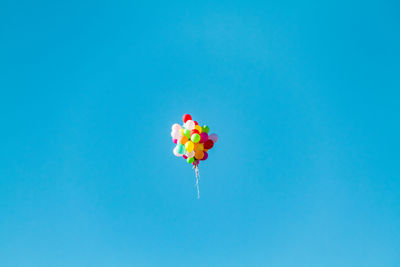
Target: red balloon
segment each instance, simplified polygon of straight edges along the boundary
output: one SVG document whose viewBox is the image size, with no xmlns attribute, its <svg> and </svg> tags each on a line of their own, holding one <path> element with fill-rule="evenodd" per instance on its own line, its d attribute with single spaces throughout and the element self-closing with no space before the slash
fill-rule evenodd
<svg viewBox="0 0 400 267">
<path fill-rule="evenodd" d="M 213 147 L 214 143 L 211 139 L 208 139 L 204 144 L 204 149 L 211 149 Z"/>
<path fill-rule="evenodd" d="M 197 129 L 193 129 L 192 131 L 191 129 L 190 135 L 193 135 L 195 133 L 199 134 L 199 131 Z"/>
<path fill-rule="evenodd" d="M 191 120 L 192 120 L 192 119 L 191 115 L 187 114 L 183 115 L 183 119 L 182 117 L 184 123 L 186 123 L 186 121 Z"/>
<path fill-rule="evenodd" d="M 198 122 L 196 121 L 194 121 L 195 125 L 198 125 Z"/>
<path fill-rule="evenodd" d="M 184 155 L 182 155 L 184 159 L 187 159 L 187 156 L 183 154 Z"/>
</svg>

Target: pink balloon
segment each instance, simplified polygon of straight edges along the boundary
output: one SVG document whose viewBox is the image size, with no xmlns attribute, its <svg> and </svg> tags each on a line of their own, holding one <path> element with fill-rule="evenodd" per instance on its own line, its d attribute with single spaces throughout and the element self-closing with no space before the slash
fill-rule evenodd
<svg viewBox="0 0 400 267">
<path fill-rule="evenodd" d="M 179 139 L 176 139 L 172 138 L 173 141 L 176 145 L 178 140 Z"/>
<path fill-rule="evenodd" d="M 180 131 L 178 130 L 182 129 L 181 125 L 180 125 L 176 123 L 172 125 L 172 131 Z"/>
<path fill-rule="evenodd" d="M 183 154 L 184 155 L 182 155 L 184 159 L 187 159 L 187 156 Z"/>
<path fill-rule="evenodd" d="M 172 138 L 177 139 L 181 137 L 182 135 L 180 131 L 178 130 L 173 130 L 171 133 L 171 137 L 174 137 Z"/>
<path fill-rule="evenodd" d="M 207 133 L 206 132 L 202 132 L 200 135 L 201 139 L 200 137 L 200 143 L 203 143 L 207 141 L 209 137 Z"/>
<path fill-rule="evenodd" d="M 186 128 L 189 130 L 191 130 L 195 129 L 195 125 L 194 121 L 190 120 L 188 120 L 187 122 L 186 120 L 185 127 Z"/>
<path fill-rule="evenodd" d="M 208 157 L 208 153 L 206 152 L 204 152 L 204 156 L 203 156 L 202 160 L 206 160 Z"/>
<path fill-rule="evenodd" d="M 211 139 L 215 144 L 218 140 L 218 135 L 214 133 L 210 135 L 209 134 L 209 139 Z"/>
</svg>

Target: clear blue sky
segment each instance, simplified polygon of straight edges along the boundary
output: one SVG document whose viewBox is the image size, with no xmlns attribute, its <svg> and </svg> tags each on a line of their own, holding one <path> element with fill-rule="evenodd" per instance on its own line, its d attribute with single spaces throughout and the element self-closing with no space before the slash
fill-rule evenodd
<svg viewBox="0 0 400 267">
<path fill-rule="evenodd" d="M 0 0 L 0 266 L 244 266 L 400 266 L 400 125 L 400 65 L 399 4 L 394 1 L 269 1 L 196 1 L 191 2 L 149 1 L 24 1 Z M 174 157 L 170 133 L 172 124 L 180 121 L 183 113 L 189 113 L 201 123 L 207 123 L 221 137 L 206 162 L 201 164 L 200 200 L 196 199 L 194 172 L 184 160 Z"/>
</svg>

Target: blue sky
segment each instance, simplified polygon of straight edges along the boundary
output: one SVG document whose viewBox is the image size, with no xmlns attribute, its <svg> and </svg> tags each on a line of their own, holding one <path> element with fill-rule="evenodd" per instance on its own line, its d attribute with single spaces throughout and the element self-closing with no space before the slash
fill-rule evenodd
<svg viewBox="0 0 400 267">
<path fill-rule="evenodd" d="M 329 3 L 318 1 L 203 1 L 199 2 L 75 1 L 19 1 L 1 0 L 0 5 L 0 260 L 2 266 L 346 266 L 400 266 L 400 199 L 399 128 L 400 66 L 399 4 L 394 1 L 336 1 Z M 194 172 L 186 162 L 173 156 L 170 134 L 172 124 L 179 121 L 186 112 L 221 136 L 207 161 L 201 164 L 200 200 L 196 199 Z"/>
</svg>

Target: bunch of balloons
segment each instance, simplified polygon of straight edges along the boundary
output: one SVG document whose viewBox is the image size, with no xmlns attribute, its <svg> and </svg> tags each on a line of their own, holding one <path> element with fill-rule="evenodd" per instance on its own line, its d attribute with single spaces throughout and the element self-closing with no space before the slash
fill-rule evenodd
<svg viewBox="0 0 400 267">
<path fill-rule="evenodd" d="M 218 141 L 218 135 L 214 133 L 209 135 L 209 127 L 206 125 L 200 126 L 197 121 L 192 120 L 192 116 L 186 113 L 183 117 L 183 126 L 177 123 L 172 125 L 172 129 L 171 136 L 173 141 L 176 145 L 173 151 L 174 155 L 178 157 L 183 157 L 188 163 L 193 164 L 196 168 L 200 161 L 201 160 L 205 161 L 208 157 L 208 151 L 213 148 L 214 144 Z"/>
</svg>

